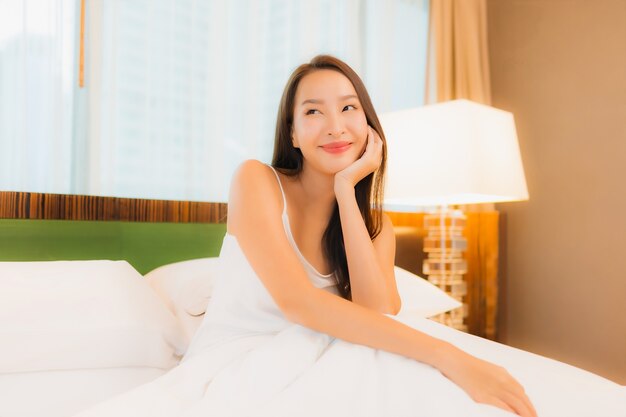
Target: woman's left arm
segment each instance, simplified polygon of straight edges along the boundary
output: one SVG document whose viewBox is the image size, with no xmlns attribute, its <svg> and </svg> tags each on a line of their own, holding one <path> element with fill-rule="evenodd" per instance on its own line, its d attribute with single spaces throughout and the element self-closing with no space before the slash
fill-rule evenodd
<svg viewBox="0 0 626 417">
<path fill-rule="evenodd" d="M 395 237 L 392 224 L 388 216 L 383 213 L 383 219 L 381 231 L 372 242 L 360 212 L 355 195 L 355 184 L 380 166 L 382 151 L 382 141 L 373 129 L 369 128 L 368 142 L 364 153 L 359 160 L 346 169 L 336 174 L 335 179 L 335 193 L 338 204 L 349 272 L 352 295 L 352 301 L 358 304 L 383 313 L 397 314 L 401 304 L 394 275 Z"/>
</svg>

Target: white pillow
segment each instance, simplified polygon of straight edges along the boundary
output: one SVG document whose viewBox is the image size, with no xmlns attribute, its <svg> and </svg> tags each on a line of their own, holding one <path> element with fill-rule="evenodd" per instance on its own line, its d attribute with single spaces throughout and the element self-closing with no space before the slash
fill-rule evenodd
<svg viewBox="0 0 626 417">
<path fill-rule="evenodd" d="M 125 261 L 89 261 L 0 262 L 0 360 L 0 372 L 15 372 L 126 367 L 150 367 L 168 369 L 177 364 L 184 351 L 184 337 L 177 321 L 136 270 Z"/>
<path fill-rule="evenodd" d="M 461 303 L 447 294 L 439 288 L 423 278 L 399 267 L 395 265 L 395 277 L 398 290 L 402 303 L 401 309 L 398 315 L 408 314 L 428 318 L 454 309 L 463 306 Z"/>
<path fill-rule="evenodd" d="M 146 279 L 180 321 L 189 342 L 202 322 L 203 318 L 201 314 L 205 311 L 209 301 L 214 282 L 218 274 L 219 257 L 189 260 L 165 265 L 154 270 L 145 275 Z M 460 307 L 461 303 L 448 295 L 443 291 L 423 278 L 396 266 L 395 271 L 396 282 L 402 303 L 400 314 L 416 315 L 420 317 L 430 317 Z"/>
<path fill-rule="evenodd" d="M 203 320 L 203 314 L 207 307 L 213 286 L 214 280 L 218 273 L 219 257 L 211 257 L 184 261 L 168 264 L 157 268 L 147 273 L 144 278 L 148 283 L 159 295 L 170 310 L 178 319 L 185 335 L 187 345 Z"/>
</svg>

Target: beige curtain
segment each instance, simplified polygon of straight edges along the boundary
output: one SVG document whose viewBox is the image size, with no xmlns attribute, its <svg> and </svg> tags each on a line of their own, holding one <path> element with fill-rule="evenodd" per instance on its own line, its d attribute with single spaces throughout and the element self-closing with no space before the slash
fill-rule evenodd
<svg viewBox="0 0 626 417">
<path fill-rule="evenodd" d="M 430 6 L 429 51 L 428 56 L 426 93 L 425 102 L 429 104 L 438 102 L 464 98 L 487 105 L 491 104 L 490 78 L 488 54 L 486 0 L 431 0 Z M 494 204 L 459 205 L 468 217 L 468 221 L 474 222 L 478 219 L 483 219 L 485 229 L 479 233 L 469 233 L 470 228 L 466 229 L 468 249 L 464 255 L 468 262 L 468 270 L 464 278 L 467 284 L 467 293 L 465 300 L 469 307 L 467 322 L 470 333 L 497 340 L 498 258 L 498 213 L 494 208 Z"/>
<path fill-rule="evenodd" d="M 487 23 L 486 0 L 431 0 L 430 7 L 429 52 L 427 74 L 427 81 L 425 103 L 432 103 L 462 98 L 489 105 L 491 101 L 487 35 Z"/>
</svg>

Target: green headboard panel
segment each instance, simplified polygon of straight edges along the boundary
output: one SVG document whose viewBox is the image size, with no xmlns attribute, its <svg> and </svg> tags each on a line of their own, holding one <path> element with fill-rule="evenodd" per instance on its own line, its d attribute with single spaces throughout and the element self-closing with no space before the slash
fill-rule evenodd
<svg viewBox="0 0 626 417">
<path fill-rule="evenodd" d="M 126 260 L 142 274 L 162 265 L 174 262 L 205 257 L 218 256 L 226 230 L 226 224 L 200 223 L 159 223 L 137 222 L 97 221 L 0 219 L 0 261 L 88 260 L 93 259 Z"/>
</svg>

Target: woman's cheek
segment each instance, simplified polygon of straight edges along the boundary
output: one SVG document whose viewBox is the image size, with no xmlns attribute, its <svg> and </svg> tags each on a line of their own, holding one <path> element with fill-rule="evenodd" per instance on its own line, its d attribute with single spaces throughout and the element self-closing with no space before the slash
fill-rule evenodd
<svg viewBox="0 0 626 417">
<path fill-rule="evenodd" d="M 365 143 L 367 142 L 368 128 L 367 120 L 364 113 L 356 113 L 351 121 L 351 125 L 353 130 L 357 135 L 359 139 Z"/>
<path fill-rule="evenodd" d="M 367 144 L 367 143 L 366 139 L 362 144 L 359 153 L 359 157 L 361 157 L 365 152 Z"/>
<path fill-rule="evenodd" d="M 304 123 L 298 123 L 294 125 L 294 131 L 293 133 L 295 138 L 297 138 L 297 145 L 302 151 L 307 147 L 310 140 L 311 135 L 309 127 Z"/>
<path fill-rule="evenodd" d="M 320 135 L 320 124 L 315 121 L 311 120 L 308 120 L 303 122 L 300 126 L 301 135 L 304 137 L 309 138 L 314 138 Z"/>
<path fill-rule="evenodd" d="M 367 118 L 363 117 L 357 128 L 354 130 L 356 131 L 360 142 L 360 144 L 361 142 L 359 155 L 362 155 L 365 151 L 367 144 L 367 142 L 369 131 L 366 119 Z"/>
</svg>

